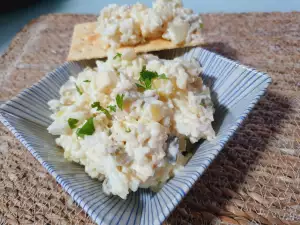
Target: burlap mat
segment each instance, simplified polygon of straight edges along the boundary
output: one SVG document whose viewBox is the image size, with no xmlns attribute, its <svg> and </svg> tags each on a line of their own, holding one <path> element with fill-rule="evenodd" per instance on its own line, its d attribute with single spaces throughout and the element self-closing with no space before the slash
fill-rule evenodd
<svg viewBox="0 0 300 225">
<path fill-rule="evenodd" d="M 300 224 L 300 73 L 300 13 L 287 13 L 211 14 L 204 15 L 205 29 L 209 37 L 209 42 L 206 48 L 266 72 L 272 76 L 273 82 L 264 98 L 260 101 L 241 128 L 227 145 L 180 205 L 172 214 L 165 224 L 260 224 Z M 75 205 L 54 180 L 32 156 L 4 127 L 0 125 L 0 222 L 5 221 L 9 224 L 93 224 L 80 208 Z M 0 58 L 0 100 L 8 99 L 40 79 L 44 73 L 53 69 L 66 58 L 74 23 L 94 20 L 95 16 L 73 15 L 46 15 L 28 24 L 14 39 L 9 50 Z"/>
</svg>

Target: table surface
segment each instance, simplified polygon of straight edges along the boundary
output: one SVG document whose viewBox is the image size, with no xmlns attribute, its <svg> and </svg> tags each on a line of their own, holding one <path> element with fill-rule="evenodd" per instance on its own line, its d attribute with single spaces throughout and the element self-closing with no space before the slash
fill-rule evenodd
<svg viewBox="0 0 300 225">
<path fill-rule="evenodd" d="M 51 13 L 89 13 L 96 14 L 105 6 L 110 3 L 125 4 L 123 3 L 134 4 L 137 0 L 92 0 L 53 0 L 51 1 L 41 0 L 36 3 L 31 5 L 26 8 L 18 9 L 14 11 L 0 14 L 0 28 L 1 32 L 0 39 L 0 54 L 2 54 L 7 48 L 11 40 L 20 29 L 32 19 L 44 14 Z M 189 8 L 193 8 L 195 12 L 204 13 L 211 13 L 222 12 L 227 13 L 234 12 L 232 13 L 241 12 L 269 12 L 278 11 L 282 12 L 295 11 L 300 11 L 300 0 L 287 0 L 283 1 L 277 0 L 254 0 L 250 1 L 246 0 L 203 0 L 184 0 L 184 5 Z M 151 0 L 140 0 L 141 2 L 151 6 Z"/>
<path fill-rule="evenodd" d="M 300 30 L 300 12 L 298 13 L 250 13 L 241 15 L 233 14 L 204 14 L 203 18 L 208 42 L 205 46 L 209 50 L 235 60 L 269 74 L 273 80 L 266 94 L 255 107 L 240 128 L 197 182 L 189 194 L 170 216 L 166 224 L 214 224 L 221 220 L 226 224 L 280 224 L 299 225 L 300 217 L 299 212 L 300 194 L 299 190 L 300 178 L 300 72 L 299 50 L 298 46 Z M 91 220 L 85 216 L 75 204 L 71 204 L 70 198 L 40 164 L 4 127 L 0 125 L 0 222 L 2 214 L 9 224 L 91 224 Z M 41 18 L 30 26 L 26 35 L 20 33 L 12 51 L 2 58 L 0 69 L 0 100 L 9 99 L 39 80 L 47 73 L 63 63 L 68 53 L 68 46 L 74 24 L 95 20 L 96 16 L 62 15 L 49 15 Z"/>
</svg>

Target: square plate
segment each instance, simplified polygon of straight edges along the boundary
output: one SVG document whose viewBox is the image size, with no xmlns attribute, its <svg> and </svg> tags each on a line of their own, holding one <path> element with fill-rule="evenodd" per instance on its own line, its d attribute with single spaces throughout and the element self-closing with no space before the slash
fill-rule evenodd
<svg viewBox="0 0 300 225">
<path fill-rule="evenodd" d="M 157 194 L 147 189 L 140 189 L 136 192 L 130 194 L 125 201 L 116 196 L 107 196 L 103 193 L 100 181 L 91 179 L 84 171 L 82 166 L 65 160 L 62 151 L 56 146 L 54 136 L 48 133 L 46 128 L 51 124 L 50 113 L 47 103 L 50 99 L 59 98 L 59 89 L 68 79 L 70 75 L 76 76 L 88 62 L 81 63 L 67 62 L 52 72 L 48 74 L 40 81 L 24 91 L 0 107 L 0 120 L 23 144 L 57 181 L 87 213 L 97 224 L 132 224 L 153 225 L 162 223 L 179 203 L 240 125 L 259 99 L 265 92 L 271 81 L 269 76 L 201 48 L 193 48 L 182 55 L 186 59 L 196 58 L 203 65 L 203 81 L 211 88 L 213 101 L 216 109 L 214 125 L 216 132 L 216 137 L 212 142 L 204 141 L 198 145 L 195 153 L 184 169 L 173 178 L 168 181 Z M 178 54 L 181 50 L 158 53 L 169 57 Z"/>
</svg>

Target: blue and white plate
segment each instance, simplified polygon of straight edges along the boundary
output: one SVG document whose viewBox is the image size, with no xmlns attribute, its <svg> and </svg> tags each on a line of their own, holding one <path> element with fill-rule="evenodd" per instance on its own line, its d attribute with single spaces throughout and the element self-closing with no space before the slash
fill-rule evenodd
<svg viewBox="0 0 300 225">
<path fill-rule="evenodd" d="M 83 64 L 68 62 L 46 75 L 43 79 L 1 106 L 0 111 L 0 121 L 8 128 L 54 177 L 57 181 L 87 213 L 97 224 L 132 224 L 153 225 L 162 223 L 179 203 L 240 125 L 259 99 L 265 92 L 272 79 L 268 75 L 246 67 L 216 54 L 200 48 L 194 48 L 184 54 L 184 58 L 189 59 L 193 57 L 199 60 L 204 69 L 203 78 L 205 83 L 211 87 L 213 100 L 216 108 L 214 127 L 217 135 L 215 140 L 211 142 L 205 141 L 198 145 L 194 155 L 182 171 L 166 183 L 157 194 L 146 189 L 140 189 L 136 192 L 130 194 L 126 200 L 113 196 L 107 196 L 103 193 L 100 181 L 91 179 L 84 171 L 82 166 L 65 160 L 62 151 L 55 145 L 54 137 L 45 130 L 51 122 L 50 113 L 47 103 L 50 99 L 59 98 L 59 89 L 68 79 L 70 75 L 76 76 L 83 68 Z"/>
</svg>

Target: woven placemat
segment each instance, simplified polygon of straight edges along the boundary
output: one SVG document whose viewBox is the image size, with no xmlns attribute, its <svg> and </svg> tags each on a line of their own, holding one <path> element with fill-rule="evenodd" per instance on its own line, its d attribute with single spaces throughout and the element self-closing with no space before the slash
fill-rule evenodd
<svg viewBox="0 0 300 225">
<path fill-rule="evenodd" d="M 205 30 L 209 38 L 206 48 L 260 70 L 267 72 L 271 75 L 273 82 L 264 98 L 260 100 L 243 125 L 196 184 L 188 195 L 164 224 L 300 224 L 300 28 L 300 12 L 286 13 L 209 14 L 203 15 Z M 75 205 L 70 198 L 30 153 L 1 125 L 0 132 L 0 221 L 9 224 L 94 224 L 81 209 Z M 43 16 L 33 21 L 17 34 L 8 51 L 0 59 L 0 100 L 8 99 L 40 79 L 43 75 L 64 61 L 67 55 L 74 24 L 94 20 L 96 16 L 86 15 L 64 15 L 59 14 Z"/>
</svg>

